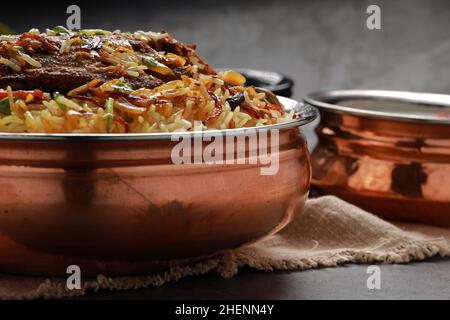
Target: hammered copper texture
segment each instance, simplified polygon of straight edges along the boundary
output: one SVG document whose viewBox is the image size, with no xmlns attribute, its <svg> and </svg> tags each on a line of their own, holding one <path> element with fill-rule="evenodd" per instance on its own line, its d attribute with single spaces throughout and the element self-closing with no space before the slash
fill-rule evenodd
<svg viewBox="0 0 450 320">
<path fill-rule="evenodd" d="M 390 220 L 408 221 L 433 224 L 450 227 L 450 126 L 446 124 L 426 123 L 382 119 L 346 114 L 338 114 L 321 109 L 321 124 L 316 129 L 320 143 L 313 153 L 313 185 L 320 193 L 333 194 Z"/>
</svg>

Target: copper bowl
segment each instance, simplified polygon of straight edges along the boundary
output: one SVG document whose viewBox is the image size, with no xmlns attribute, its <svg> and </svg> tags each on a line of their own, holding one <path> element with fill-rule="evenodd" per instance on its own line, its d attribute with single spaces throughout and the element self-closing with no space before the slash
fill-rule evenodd
<svg viewBox="0 0 450 320">
<path fill-rule="evenodd" d="M 279 130 L 279 141 L 270 140 L 269 148 L 274 152 L 278 144 L 279 170 L 275 175 L 261 175 L 262 164 L 172 164 L 171 151 L 178 141 L 171 141 L 173 134 L 84 135 L 0 134 L 0 272 L 37 275 L 65 276 L 68 265 L 79 265 L 83 275 L 93 275 L 101 273 L 106 275 L 141 274 L 166 268 L 175 260 L 179 263 L 244 245 L 277 231 L 287 224 L 296 210 L 301 210 L 308 195 L 311 173 L 309 156 L 305 139 L 298 128 L 317 117 L 316 110 L 302 105 L 293 100 L 279 97 L 286 109 L 296 111 L 301 119 L 262 128 Z M 243 129 L 217 131 L 232 136 L 246 134 Z M 247 146 L 246 156 L 257 146 Z M 258 136 L 263 129 L 257 128 Z M 194 133 L 183 133 L 190 137 Z M 243 155 L 234 154 L 236 159 Z"/>
<path fill-rule="evenodd" d="M 388 219 L 450 226 L 450 96 L 446 95 L 408 92 L 360 90 L 341 90 L 316 93 L 306 98 L 306 102 L 320 109 L 321 123 L 316 129 L 319 139 L 319 143 L 312 156 L 313 176 L 312 185 L 321 193 L 335 195 Z"/>
</svg>

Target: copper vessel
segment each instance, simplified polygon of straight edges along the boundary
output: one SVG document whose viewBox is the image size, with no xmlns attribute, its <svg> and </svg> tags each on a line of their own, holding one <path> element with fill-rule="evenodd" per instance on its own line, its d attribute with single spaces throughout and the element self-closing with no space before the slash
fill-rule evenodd
<svg viewBox="0 0 450 320">
<path fill-rule="evenodd" d="M 0 134 L 0 272 L 22 274 L 64 276 L 68 265 L 74 264 L 81 267 L 83 275 L 103 274 L 107 275 L 140 274 L 165 268 L 175 260 L 179 263 L 244 245 L 275 232 L 287 224 L 296 210 L 301 210 L 308 195 L 311 173 L 309 156 L 304 136 L 300 132 L 299 127 L 313 120 L 317 115 L 316 111 L 287 98 L 279 98 L 287 110 L 296 110 L 301 119 L 263 128 L 279 130 L 279 141 L 270 140 L 269 148 L 275 153 L 274 143 L 278 146 L 279 171 L 273 175 L 261 175 L 262 163 L 226 164 L 173 164 L 171 153 L 177 141 L 171 141 L 172 134 L 94 135 Z M 230 136 L 238 136 L 244 133 L 243 129 L 219 131 Z M 244 157 L 248 156 L 256 146 L 248 145 Z"/>
<path fill-rule="evenodd" d="M 306 102 L 320 109 L 321 123 L 316 129 L 319 139 L 319 143 L 312 156 L 313 176 L 312 184 L 321 194 L 332 194 L 388 219 L 450 226 L 450 96 L 435 94 L 389 91 L 353 90 L 341 90 L 316 93 L 308 96 Z"/>
</svg>

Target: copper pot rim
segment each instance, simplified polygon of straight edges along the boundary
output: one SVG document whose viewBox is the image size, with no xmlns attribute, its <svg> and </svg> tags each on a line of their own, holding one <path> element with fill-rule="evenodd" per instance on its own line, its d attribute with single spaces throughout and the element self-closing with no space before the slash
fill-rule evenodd
<svg viewBox="0 0 450 320">
<path fill-rule="evenodd" d="M 293 110 L 297 116 L 297 119 L 278 124 L 256 127 L 248 127 L 235 129 L 217 130 L 211 130 L 199 132 L 183 132 L 161 133 L 146 133 L 124 134 L 53 134 L 31 133 L 8 133 L 0 132 L 0 141 L 4 140 L 45 141 L 130 141 L 165 140 L 170 141 L 175 137 L 189 136 L 193 137 L 206 134 L 211 135 L 235 135 L 246 134 L 250 129 L 258 132 L 264 130 L 281 130 L 290 129 L 303 126 L 313 121 L 317 118 L 319 113 L 317 109 L 311 105 L 296 101 L 296 100 L 280 96 L 276 96 L 288 112 Z"/>
<path fill-rule="evenodd" d="M 323 111 L 340 114 L 348 114 L 361 117 L 407 122 L 428 124 L 445 125 L 450 125 L 450 118 L 444 118 L 431 113 L 428 115 L 400 114 L 395 112 L 372 110 L 360 108 L 344 106 L 333 103 L 333 101 L 352 99 L 366 99 L 381 100 L 393 102 L 403 102 L 421 105 L 426 105 L 449 108 L 450 112 L 450 95 L 433 93 L 404 91 L 382 90 L 373 90 L 359 89 L 357 90 L 333 90 L 313 92 L 307 95 L 304 99 L 305 104 L 315 107 L 321 111 Z"/>
</svg>

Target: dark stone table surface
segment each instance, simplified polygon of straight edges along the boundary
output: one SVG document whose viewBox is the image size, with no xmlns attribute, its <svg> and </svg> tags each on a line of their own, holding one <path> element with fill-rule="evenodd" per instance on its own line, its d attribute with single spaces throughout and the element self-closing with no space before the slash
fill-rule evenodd
<svg viewBox="0 0 450 320">
<path fill-rule="evenodd" d="M 434 258 L 430 260 L 403 265 L 381 265 L 381 289 L 374 291 L 369 290 L 366 285 L 368 277 L 366 265 L 346 265 L 335 268 L 328 268 L 297 272 L 259 272 L 244 268 L 235 278 L 224 279 L 214 274 L 186 278 L 160 287 L 137 290 L 113 292 L 105 291 L 87 295 L 82 299 L 247 299 L 450 299 L 450 258 Z"/>
</svg>

